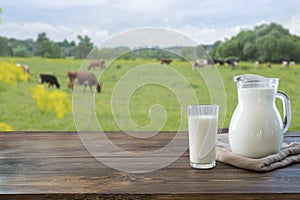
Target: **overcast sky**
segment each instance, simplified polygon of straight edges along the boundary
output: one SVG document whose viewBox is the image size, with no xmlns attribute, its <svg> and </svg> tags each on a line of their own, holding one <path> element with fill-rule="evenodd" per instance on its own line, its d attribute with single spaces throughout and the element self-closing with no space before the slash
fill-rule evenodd
<svg viewBox="0 0 300 200">
<path fill-rule="evenodd" d="M 211 44 L 218 40 L 222 40 L 226 37 L 230 37 L 234 35 L 244 28 L 252 28 L 256 25 L 266 22 L 274 22 L 282 24 L 284 27 L 289 28 L 291 33 L 300 35 L 300 0 L 292 0 L 224 0 L 1 0 L 0 5 L 3 9 L 0 17 L 2 21 L 0 25 L 0 36 L 5 36 L 20 39 L 25 39 L 29 38 L 36 39 L 38 33 L 45 32 L 50 39 L 56 41 L 62 41 L 63 39 L 76 40 L 76 34 L 88 35 L 96 45 L 116 34 L 133 29 L 145 27 L 155 27 L 172 29 L 181 32 L 197 42 L 203 44 Z"/>
</svg>

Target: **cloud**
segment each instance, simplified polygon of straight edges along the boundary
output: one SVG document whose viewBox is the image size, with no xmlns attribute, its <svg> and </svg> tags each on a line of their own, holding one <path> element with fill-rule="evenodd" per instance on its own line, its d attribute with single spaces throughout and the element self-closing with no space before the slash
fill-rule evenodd
<svg viewBox="0 0 300 200">
<path fill-rule="evenodd" d="M 246 27 L 241 26 L 237 26 L 226 29 L 220 28 L 219 29 L 210 27 L 200 27 L 187 25 L 179 28 L 178 31 L 188 36 L 195 41 L 200 44 L 212 44 L 217 41 L 219 40 L 223 42 L 225 38 L 229 38 L 235 35 L 241 30 L 245 28 Z"/>
<path fill-rule="evenodd" d="M 36 0 L 12 0 L 14 1 L 5 2 L 5 5 L 20 7 L 25 7 L 30 6 L 34 8 L 47 9 L 65 9 L 77 7 L 82 7 L 80 8 L 88 7 L 92 7 L 99 6 L 105 4 L 109 2 L 109 0 L 87 0 L 83 1 L 77 0 L 64 0 L 60 1 L 54 0 L 42 0 L 44 1 Z"/>
<path fill-rule="evenodd" d="M 91 38 L 93 43 L 98 46 L 101 43 L 110 37 L 110 35 L 108 31 L 106 30 L 90 29 L 83 29 L 75 33 L 73 33 L 73 37 L 77 37 L 78 34 L 82 35 L 86 35 L 90 37 Z"/>
<path fill-rule="evenodd" d="M 109 34 L 107 30 L 101 30 L 94 28 L 83 28 L 77 27 L 76 29 L 67 27 L 62 25 L 55 26 L 50 24 L 36 22 L 38 23 L 27 23 L 23 24 L 11 23 L 1 24 L 0 28 L 1 36 L 5 36 L 10 38 L 25 39 L 30 39 L 28 38 L 36 39 L 38 34 L 42 32 L 46 32 L 48 38 L 55 41 L 62 41 L 65 39 L 77 41 L 77 36 L 78 34 L 82 35 L 86 35 L 92 38 L 93 43 L 99 43 L 108 38 Z"/>
<path fill-rule="evenodd" d="M 284 4 L 278 0 L 254 0 L 250 2 L 246 2 L 237 0 L 206 0 L 200 1 L 188 0 L 184 1 L 178 0 L 125 0 L 87 0 L 83 1 L 65 0 L 61 1 L 53 0 L 15 0 L 11 1 L 4 1 L 1 6 L 3 7 L 3 12 L 1 13 L 2 23 L 0 27 L 1 36 L 13 37 L 21 39 L 34 38 L 41 32 L 46 32 L 49 38 L 56 41 L 60 41 L 66 38 L 69 40 L 75 40 L 78 34 L 91 36 L 93 42 L 97 44 L 111 36 L 126 31 L 143 27 L 150 27 L 169 28 L 180 32 L 188 36 L 197 42 L 203 44 L 210 44 L 220 40 L 231 37 L 244 28 L 252 28 L 259 22 L 275 22 L 280 23 L 285 27 L 290 29 L 292 33 L 300 35 L 300 13 L 299 9 L 300 4 L 298 0 L 290 0 L 288 4 Z"/>
<path fill-rule="evenodd" d="M 286 26 L 290 31 L 291 34 L 295 34 L 300 35 L 300 15 L 296 16 L 294 16 L 289 19 Z"/>
</svg>

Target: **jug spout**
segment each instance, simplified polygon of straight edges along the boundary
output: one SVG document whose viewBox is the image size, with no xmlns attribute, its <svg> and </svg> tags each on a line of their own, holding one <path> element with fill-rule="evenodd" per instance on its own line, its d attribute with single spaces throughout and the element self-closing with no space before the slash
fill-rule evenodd
<svg viewBox="0 0 300 200">
<path fill-rule="evenodd" d="M 267 78 L 259 75 L 251 74 L 241 74 L 243 75 L 234 76 L 233 79 L 236 83 L 241 82 L 251 82 L 266 81 L 264 80 L 269 79 Z"/>
</svg>

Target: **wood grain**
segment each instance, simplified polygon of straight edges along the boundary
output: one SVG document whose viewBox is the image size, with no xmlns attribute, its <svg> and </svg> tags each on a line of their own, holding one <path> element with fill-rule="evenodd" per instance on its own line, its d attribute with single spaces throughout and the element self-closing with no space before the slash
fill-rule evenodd
<svg viewBox="0 0 300 200">
<path fill-rule="evenodd" d="M 14 132 L 12 133 L 0 133 L 0 199 L 186 199 L 264 199 L 300 199 L 300 164 L 294 164 L 284 168 L 265 173 L 258 173 L 235 168 L 218 162 L 216 168 L 209 170 L 196 170 L 191 168 L 188 163 L 188 151 L 167 167 L 148 173 L 128 173 L 109 168 L 90 155 L 83 145 L 77 133 L 67 132 Z M 106 133 L 108 138 L 121 148 L 133 152 L 157 150 L 167 144 L 177 134 L 172 132 L 160 133 L 153 137 L 145 139 L 138 139 L 119 132 Z M 285 138 L 286 142 L 300 141 L 300 133 L 287 133 Z M 180 138 L 184 141 L 180 144 L 187 144 L 186 133 L 182 132 Z M 93 138 L 100 133 L 87 133 Z M 173 153 L 165 156 L 176 156 L 176 147 Z M 113 155 L 120 155 L 118 151 Z M 100 157 L 104 154 L 99 152 Z"/>
</svg>

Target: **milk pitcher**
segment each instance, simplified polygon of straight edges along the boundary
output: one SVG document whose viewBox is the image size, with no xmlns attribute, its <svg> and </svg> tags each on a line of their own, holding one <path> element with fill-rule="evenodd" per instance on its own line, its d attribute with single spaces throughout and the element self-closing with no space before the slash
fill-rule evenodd
<svg viewBox="0 0 300 200">
<path fill-rule="evenodd" d="M 289 98 L 284 92 L 277 91 L 279 79 L 275 78 L 266 78 L 261 76 L 250 74 L 246 74 L 234 77 L 234 81 L 237 83 L 238 95 L 238 104 L 231 119 L 229 129 L 229 142 L 232 152 L 250 158 L 259 158 L 273 154 L 278 153 L 283 141 L 283 136 L 290 126 L 291 122 L 291 111 Z M 283 107 L 283 118 L 282 118 L 275 104 L 275 99 L 278 98 L 282 101 Z"/>
</svg>

